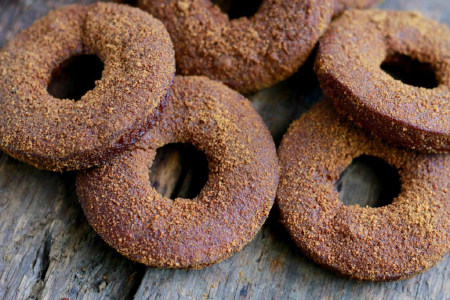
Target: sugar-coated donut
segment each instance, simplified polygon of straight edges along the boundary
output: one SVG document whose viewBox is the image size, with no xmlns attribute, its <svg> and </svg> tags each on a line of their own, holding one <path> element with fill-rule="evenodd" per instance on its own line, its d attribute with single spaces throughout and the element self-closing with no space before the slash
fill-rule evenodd
<svg viewBox="0 0 450 300">
<path fill-rule="evenodd" d="M 318 104 L 292 124 L 284 137 L 278 150 L 281 167 L 281 174 L 277 197 L 281 220 L 298 246 L 311 258 L 324 267 L 340 274 L 357 280 L 390 281 L 405 278 L 421 272 L 437 264 L 450 249 L 450 156 L 438 154 L 423 154 L 403 148 L 397 148 L 363 131 L 337 115 L 326 101 Z M 374 156 L 384 160 L 399 171 L 402 192 L 389 205 L 375 208 L 356 205 L 346 206 L 339 199 L 335 185 L 340 175 L 353 159 L 362 155 Z"/>
<path fill-rule="evenodd" d="M 176 77 L 170 93 L 169 104 L 159 124 L 151 129 L 135 146 L 135 150 L 126 152 L 97 168 L 77 172 L 77 192 L 80 202 L 89 222 L 105 241 L 126 257 L 149 266 L 172 268 L 200 269 L 227 258 L 238 251 L 254 237 L 266 219 L 273 204 L 278 180 L 278 161 L 273 140 L 261 118 L 244 97 L 223 85 L 203 77 Z M 153 161 L 157 148 L 169 143 L 189 143 L 206 154 L 209 171 L 208 180 L 198 195 L 192 200 L 179 198 L 172 200 L 165 198 L 154 189 L 149 181 L 149 168 Z"/>
<path fill-rule="evenodd" d="M 294 73 L 304 62 L 329 24 L 334 8 L 334 2 L 329 0 L 264 0 L 255 15 L 232 20 L 209 0 L 139 0 L 139 6 L 161 20 L 166 26 L 174 43 L 177 63 L 177 70 L 183 75 L 203 75 L 222 82 L 239 92 L 248 93 L 270 86 L 285 79 Z"/>
<path fill-rule="evenodd" d="M 166 102 L 168 90 L 173 81 L 175 70 L 174 50 L 170 37 L 163 24 L 145 12 L 129 6 L 109 3 L 99 3 L 89 6 L 71 5 L 54 10 L 10 41 L 0 53 L 0 149 L 18 159 L 40 168 L 51 170 L 70 170 L 87 168 L 108 160 L 136 141 L 153 125 Z M 86 54 L 96 54 L 104 64 L 103 78 L 96 82 L 95 88 L 89 91 L 77 102 L 70 99 L 56 99 L 48 93 L 47 88 L 51 80 L 52 71 L 69 58 Z"/>
<path fill-rule="evenodd" d="M 403 12 L 368 10 L 346 11 L 339 19 L 332 23 L 320 42 L 315 67 L 321 86 L 326 94 L 334 103 L 339 113 L 345 115 L 361 127 L 393 143 L 425 152 L 450 152 L 450 29 L 444 25 L 428 19 L 415 12 Z M 435 74 L 438 86 L 432 89 L 409 85 L 393 78 L 380 67 L 385 60 L 391 60 L 397 56 L 404 56 L 430 65 Z"/>
</svg>

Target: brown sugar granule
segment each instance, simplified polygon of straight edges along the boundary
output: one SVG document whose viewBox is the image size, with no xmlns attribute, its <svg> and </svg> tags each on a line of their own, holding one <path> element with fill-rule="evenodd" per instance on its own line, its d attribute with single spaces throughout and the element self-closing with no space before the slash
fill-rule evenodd
<svg viewBox="0 0 450 300">
<path fill-rule="evenodd" d="M 327 0 L 264 0 L 254 16 L 230 20 L 228 16 L 222 12 L 218 6 L 204 0 L 139 0 L 139 7 L 149 12 L 165 24 L 174 43 L 177 63 L 177 70 L 183 75 L 203 75 L 222 82 L 240 92 L 247 93 L 265 88 L 285 79 L 294 73 L 304 62 L 329 24 L 334 7 L 334 2 Z"/>
<path fill-rule="evenodd" d="M 365 9 L 375 5 L 379 3 L 383 2 L 383 0 L 335 0 L 334 16 L 332 17 L 336 17 L 342 13 L 346 10 L 351 9 Z"/>
<path fill-rule="evenodd" d="M 134 150 L 125 152 L 99 168 L 77 172 L 77 192 L 80 202 L 89 222 L 105 241 L 126 257 L 149 266 L 172 268 L 200 269 L 227 258 L 251 241 L 266 219 L 273 204 L 278 181 L 278 162 L 274 143 L 270 134 L 260 117 L 245 98 L 222 84 L 203 77 L 176 77 L 170 95 L 167 110 L 159 124 L 151 129 L 135 146 Z M 206 154 L 209 168 L 208 180 L 198 195 L 193 200 L 179 198 L 172 200 L 165 198 L 152 187 L 149 178 L 149 170 L 158 148 L 169 143 L 189 143 Z"/>
<path fill-rule="evenodd" d="M 293 123 L 283 138 L 278 152 L 281 166 L 280 182 L 277 193 L 277 204 L 280 210 L 281 221 L 287 229 L 295 242 L 305 254 L 324 267 L 344 276 L 359 280 L 390 281 L 405 278 L 424 271 L 438 263 L 450 251 L 450 198 L 448 192 L 450 188 L 450 156 L 439 154 L 425 154 L 402 148 L 397 148 L 363 131 L 337 115 L 328 102 L 322 102 L 315 106 Z M 362 155 L 367 155 L 381 158 L 399 171 L 401 186 L 401 192 L 390 205 L 375 208 L 356 205 L 346 206 L 339 199 L 335 185 L 340 175 L 353 159 Z"/>
<path fill-rule="evenodd" d="M 170 37 L 163 24 L 145 12 L 128 6 L 108 3 L 99 3 L 89 6 L 71 5 L 54 10 L 10 41 L 0 53 L 0 149 L 13 157 L 40 168 L 51 170 L 71 170 L 87 168 L 104 162 L 138 140 L 156 121 L 166 103 L 167 93 L 174 77 L 175 69 L 174 51 Z M 102 79 L 96 82 L 95 88 L 89 91 L 77 102 L 70 99 L 56 99 L 47 92 L 53 70 L 69 57 L 94 53 L 105 64 Z"/>
<path fill-rule="evenodd" d="M 425 152 L 450 152 L 450 30 L 444 25 L 428 19 L 415 12 L 401 12 L 372 10 L 362 11 L 346 11 L 339 19 L 332 23 L 320 42 L 315 67 L 322 89 L 334 104 L 338 112 L 346 116 L 359 126 L 395 144 Z M 398 55 L 408 57 L 421 63 L 429 64 L 436 76 L 438 86 L 432 89 L 409 85 L 393 78 L 380 67 L 385 60 Z"/>
</svg>

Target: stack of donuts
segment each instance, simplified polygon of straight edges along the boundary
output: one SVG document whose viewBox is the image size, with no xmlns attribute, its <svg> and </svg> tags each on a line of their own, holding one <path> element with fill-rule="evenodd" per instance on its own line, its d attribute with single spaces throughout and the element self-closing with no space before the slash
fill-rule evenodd
<svg viewBox="0 0 450 300">
<path fill-rule="evenodd" d="M 8 42 L 0 51 L 0 149 L 15 158 L 39 168 L 54 171 L 77 171 L 77 195 L 90 224 L 108 244 L 130 259 L 153 267 L 197 269 L 209 266 L 230 256 L 252 240 L 268 216 L 275 200 L 280 212 L 280 219 L 296 243 L 311 259 L 341 275 L 360 280 L 387 281 L 401 279 L 421 272 L 437 264 L 450 251 L 450 156 L 442 153 L 450 151 L 450 29 L 416 13 L 363 10 L 378 1 L 370 0 L 264 0 L 255 15 L 232 20 L 208 0 L 139 0 L 139 9 L 114 3 L 97 3 L 89 6 L 73 5 L 56 9 Z M 318 43 L 315 70 L 327 99 L 313 107 L 290 126 L 277 151 L 268 129 L 249 101 L 242 95 L 271 86 L 291 76 L 310 56 Z M 159 148 L 170 143 L 189 143 L 206 154 L 209 171 L 207 183 L 195 198 L 170 200 L 158 193 L 149 182 L 149 169 Z M 398 169 L 402 186 L 399 196 L 389 205 L 377 208 L 343 205 L 334 184 L 352 159 L 362 155 L 377 156 Z M 104 64 L 102 76 L 79 100 L 54 98 L 49 91 L 50 82 L 69 59 L 83 55 L 96 55 Z M 436 77 L 437 86 L 433 88 L 416 87 L 394 79 L 379 67 L 384 61 L 400 60 L 406 57 L 430 65 Z"/>
</svg>

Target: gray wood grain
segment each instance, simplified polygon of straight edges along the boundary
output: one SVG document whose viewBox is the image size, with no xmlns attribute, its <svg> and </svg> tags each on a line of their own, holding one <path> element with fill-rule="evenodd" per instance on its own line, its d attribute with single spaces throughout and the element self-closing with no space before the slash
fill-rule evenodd
<svg viewBox="0 0 450 300">
<path fill-rule="evenodd" d="M 450 259 L 448 258 L 431 270 L 408 280 L 391 283 L 376 283 L 356 282 L 339 277 L 323 269 L 305 257 L 297 248 L 277 221 L 278 214 L 275 208 L 266 223 L 253 241 L 240 252 L 228 259 L 207 269 L 196 271 L 152 269 L 136 264 L 119 255 L 101 240 L 88 224 L 84 217 L 74 191 L 74 173 L 60 174 L 37 170 L 2 154 L 0 158 L 0 298 L 7 299 L 257 299 L 450 299 Z M 300 71 L 291 78 L 271 88 L 249 96 L 254 106 L 263 117 L 277 144 L 291 122 L 323 97 L 312 70 L 310 60 Z M 22 29 L 28 27 L 36 19 L 46 14 L 50 9 L 69 3 L 89 3 L 95 0 L 15 0 L 0 2 L 0 46 Z M 180 169 L 180 150 L 160 151 L 151 172 L 151 180 L 160 192 L 171 197 L 180 179 L 182 183 L 177 196 L 186 195 L 194 179 L 191 165 L 186 173 Z M 376 203 L 380 196 L 380 184 L 370 167 L 363 164 L 356 164 L 349 167 L 341 181 L 341 198 L 344 202 L 361 204 Z M 388 0 L 380 7 L 391 9 L 409 9 L 420 10 L 430 17 L 450 24 L 450 3 L 446 0 L 421 1 Z"/>
</svg>

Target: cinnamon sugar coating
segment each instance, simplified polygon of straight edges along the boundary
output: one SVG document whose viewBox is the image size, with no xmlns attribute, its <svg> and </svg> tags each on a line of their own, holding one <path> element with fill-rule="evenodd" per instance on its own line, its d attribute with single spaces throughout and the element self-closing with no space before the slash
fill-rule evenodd
<svg viewBox="0 0 450 300">
<path fill-rule="evenodd" d="M 444 25 L 428 19 L 415 12 L 401 12 L 372 10 L 364 11 L 347 11 L 337 20 L 331 24 L 329 29 L 320 42 L 315 67 L 321 86 L 326 94 L 334 103 L 339 113 L 345 115 L 359 126 L 393 143 L 425 152 L 450 152 L 450 30 Z M 432 89 L 411 86 L 393 78 L 380 68 L 383 61 L 394 55 L 404 55 L 420 62 L 430 64 L 436 76 L 438 86 Z"/>
<path fill-rule="evenodd" d="M 203 75 L 213 79 L 221 81 L 232 88 L 243 93 L 248 93 L 265 88 L 285 79 L 294 73 L 304 62 L 329 24 L 334 7 L 333 1 L 325 0 L 264 0 L 255 15 L 249 18 L 244 17 L 230 21 L 227 15 L 221 12 L 220 8 L 207 0 L 139 0 L 139 6 L 161 20 L 166 26 L 174 43 L 178 71 L 183 75 Z"/>
<path fill-rule="evenodd" d="M 298 246 L 303 250 L 305 254 L 324 267 L 344 276 L 359 280 L 390 281 L 405 278 L 424 271 L 438 263 L 448 252 L 450 248 L 450 156 L 439 154 L 423 154 L 402 148 L 397 148 L 356 127 L 338 115 L 326 101 L 315 106 L 292 124 L 283 138 L 278 151 L 281 167 L 281 174 L 277 197 L 281 220 Z M 401 192 L 390 205 L 377 208 L 344 205 L 338 198 L 338 192 L 335 185 L 340 175 L 353 159 L 362 155 L 380 157 L 399 171 L 401 186 Z"/>
<path fill-rule="evenodd" d="M 334 14 L 333 18 L 334 17 L 338 16 L 346 10 L 351 9 L 365 9 L 375 5 L 379 3 L 383 2 L 383 0 L 336 0 L 335 3 Z"/>
<path fill-rule="evenodd" d="M 169 36 L 162 23 L 143 11 L 123 5 L 107 3 L 99 3 L 89 6 L 72 5 L 54 10 L 15 37 L 0 51 L 0 149 L 18 159 L 40 168 L 51 170 L 73 170 L 91 167 L 107 160 L 138 140 L 155 122 L 167 100 L 167 92 L 173 80 L 175 69 L 174 50 Z M 78 101 L 54 98 L 46 91 L 51 79 L 52 71 L 68 58 L 85 54 L 96 54 L 105 65 L 101 81 L 97 81 L 94 89 L 88 92 Z"/>
<path fill-rule="evenodd" d="M 77 192 L 80 202 L 89 222 L 108 244 L 130 259 L 153 267 L 201 269 L 228 257 L 251 241 L 266 219 L 273 204 L 278 180 L 278 161 L 273 140 L 261 118 L 244 97 L 223 85 L 203 77 L 176 77 L 170 93 L 169 104 L 160 123 L 149 131 L 135 146 L 134 150 L 125 152 L 98 168 L 77 172 Z M 167 143 L 189 143 L 205 153 L 208 161 L 209 175 L 205 186 L 194 199 L 168 199 L 156 192 L 149 181 L 149 170 L 158 148 Z"/>
</svg>

